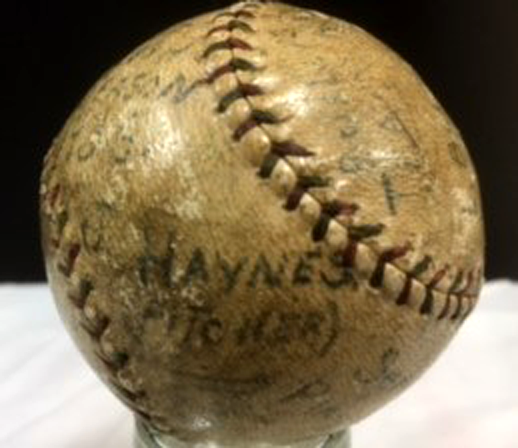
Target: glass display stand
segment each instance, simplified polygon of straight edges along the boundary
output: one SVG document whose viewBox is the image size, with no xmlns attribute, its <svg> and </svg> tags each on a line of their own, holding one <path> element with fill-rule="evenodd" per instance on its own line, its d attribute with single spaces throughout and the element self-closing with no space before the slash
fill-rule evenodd
<svg viewBox="0 0 518 448">
<path fill-rule="evenodd" d="M 274 445 L 267 443 L 239 444 L 240 445 L 222 445 L 213 442 L 191 443 L 184 442 L 169 435 L 160 434 L 146 426 L 145 423 L 137 419 L 136 423 L 135 440 L 134 448 L 351 448 L 350 432 L 347 430 L 334 434 L 306 441 L 285 445 Z"/>
</svg>

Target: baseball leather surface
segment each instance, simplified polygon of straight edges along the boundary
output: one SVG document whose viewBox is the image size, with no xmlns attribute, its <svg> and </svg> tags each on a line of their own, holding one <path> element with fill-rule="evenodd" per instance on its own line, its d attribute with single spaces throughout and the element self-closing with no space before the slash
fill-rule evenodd
<svg viewBox="0 0 518 448">
<path fill-rule="evenodd" d="M 405 389 L 434 361 L 475 306 L 483 278 L 483 230 L 478 185 L 470 158 L 456 128 L 413 70 L 386 46 L 353 25 L 321 14 L 280 3 L 243 2 L 174 26 L 139 48 L 101 79 L 76 110 L 48 153 L 42 178 L 41 217 L 48 276 L 61 316 L 81 351 L 106 384 L 152 427 L 186 440 L 291 442 L 337 431 L 364 418 Z"/>
</svg>

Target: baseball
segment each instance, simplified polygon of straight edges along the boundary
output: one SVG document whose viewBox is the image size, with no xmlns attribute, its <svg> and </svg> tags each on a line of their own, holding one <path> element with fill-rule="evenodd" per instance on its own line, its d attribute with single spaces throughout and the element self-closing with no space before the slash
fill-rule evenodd
<svg viewBox="0 0 518 448">
<path fill-rule="evenodd" d="M 73 113 L 46 156 L 41 182 L 40 209 L 47 274 L 62 320 L 84 356 L 109 388 L 152 429 L 191 442 L 288 444 L 338 432 L 366 417 L 406 389 L 431 365 L 475 307 L 482 283 L 484 241 L 480 197 L 475 170 L 458 130 L 412 68 L 386 46 L 356 26 L 324 14 L 279 3 L 247 1 L 177 24 L 138 48 L 101 78 Z"/>
</svg>

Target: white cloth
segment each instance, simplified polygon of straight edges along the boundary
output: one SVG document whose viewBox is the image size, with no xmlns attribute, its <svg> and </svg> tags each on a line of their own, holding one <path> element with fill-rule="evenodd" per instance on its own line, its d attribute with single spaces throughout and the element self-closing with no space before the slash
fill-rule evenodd
<svg viewBox="0 0 518 448">
<path fill-rule="evenodd" d="M 398 399 L 353 429 L 353 448 L 518 448 L 518 284 L 500 281 L 486 285 L 479 308 L 467 321 L 449 348 L 421 380 Z M 133 423 L 131 415 L 104 387 L 85 363 L 66 334 L 55 309 L 47 285 L 22 286 L 0 285 L 0 448 L 128 448 L 132 447 Z"/>
</svg>

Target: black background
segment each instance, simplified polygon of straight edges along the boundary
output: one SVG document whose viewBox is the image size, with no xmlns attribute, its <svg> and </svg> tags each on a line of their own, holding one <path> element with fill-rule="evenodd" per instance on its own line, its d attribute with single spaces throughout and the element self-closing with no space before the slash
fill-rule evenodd
<svg viewBox="0 0 518 448">
<path fill-rule="evenodd" d="M 2 120 L 0 174 L 0 281 L 44 280 L 37 216 L 38 183 L 43 157 L 52 140 L 80 99 L 103 72 L 144 41 L 176 22 L 210 10 L 226 6 L 231 2 L 191 0 L 180 4 L 174 1 L 89 1 L 85 2 L 20 0 L 15 3 L 1 2 L 1 23 L 2 104 L 5 114 Z M 320 10 L 356 23 L 387 43 L 413 65 L 447 110 L 464 135 L 479 174 L 483 195 L 488 245 L 488 277 L 518 277 L 518 233 L 516 211 L 518 187 L 518 3 L 514 0 L 471 0 L 389 1 L 359 0 L 328 2 L 291 0 L 293 4 Z"/>
</svg>

